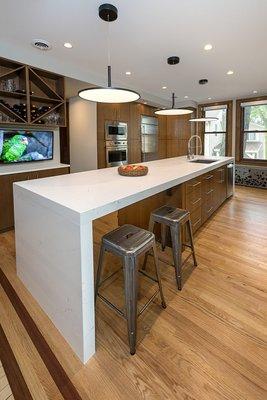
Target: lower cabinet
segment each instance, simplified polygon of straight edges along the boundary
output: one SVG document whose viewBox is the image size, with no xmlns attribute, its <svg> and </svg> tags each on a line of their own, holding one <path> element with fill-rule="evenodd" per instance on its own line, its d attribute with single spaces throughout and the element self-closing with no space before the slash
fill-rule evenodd
<svg viewBox="0 0 267 400">
<path fill-rule="evenodd" d="M 22 173 L 18 173 L 5 175 L 0 175 L 0 233 L 11 229 L 14 227 L 14 215 L 13 192 L 13 183 L 23 181 L 53 176 L 67 174 L 69 173 L 69 167 L 60 168 L 43 170 Z"/>
<path fill-rule="evenodd" d="M 227 166 L 224 166 L 202 175 L 187 182 L 127 207 L 119 211 L 118 218 L 120 225 L 127 223 L 133 224 L 141 227 L 147 230 L 150 213 L 157 208 L 165 204 L 169 204 L 179 208 L 187 209 L 190 213 L 193 232 L 196 232 L 201 226 L 226 199 L 226 178 Z M 158 235 L 158 231 L 155 233 Z"/>
</svg>

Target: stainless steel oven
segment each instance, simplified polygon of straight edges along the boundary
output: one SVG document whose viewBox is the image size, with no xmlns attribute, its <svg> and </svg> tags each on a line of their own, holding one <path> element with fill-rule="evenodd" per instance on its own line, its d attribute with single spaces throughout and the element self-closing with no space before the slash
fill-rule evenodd
<svg viewBox="0 0 267 400">
<path fill-rule="evenodd" d="M 127 141 L 106 141 L 106 166 L 109 167 L 118 166 L 123 165 L 128 163 L 128 152 Z"/>
<path fill-rule="evenodd" d="M 105 139 L 109 141 L 120 141 L 127 140 L 127 123 L 123 122 L 113 121 L 106 121 L 105 124 Z"/>
</svg>

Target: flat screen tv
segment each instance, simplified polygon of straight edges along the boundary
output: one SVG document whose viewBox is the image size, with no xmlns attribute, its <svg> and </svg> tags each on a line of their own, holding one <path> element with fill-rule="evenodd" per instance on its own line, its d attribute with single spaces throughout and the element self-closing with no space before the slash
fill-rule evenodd
<svg viewBox="0 0 267 400">
<path fill-rule="evenodd" d="M 0 129 L 0 163 L 9 164 L 15 163 L 39 161 L 52 160 L 53 158 L 53 138 L 54 134 L 53 131 L 34 131 L 18 130 Z"/>
</svg>

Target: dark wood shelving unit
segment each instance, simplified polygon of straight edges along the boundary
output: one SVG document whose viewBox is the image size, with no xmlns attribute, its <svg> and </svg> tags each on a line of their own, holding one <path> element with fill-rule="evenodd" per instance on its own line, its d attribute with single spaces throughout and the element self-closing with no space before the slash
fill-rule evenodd
<svg viewBox="0 0 267 400">
<path fill-rule="evenodd" d="M 0 115 L 1 113 L 0 125 L 17 124 L 23 125 L 24 124 L 36 126 L 62 127 L 66 127 L 66 103 L 64 87 L 64 77 L 60 75 L 16 62 L 0 58 Z M 10 79 L 15 88 L 10 90 L 4 90 L 3 83 Z"/>
</svg>

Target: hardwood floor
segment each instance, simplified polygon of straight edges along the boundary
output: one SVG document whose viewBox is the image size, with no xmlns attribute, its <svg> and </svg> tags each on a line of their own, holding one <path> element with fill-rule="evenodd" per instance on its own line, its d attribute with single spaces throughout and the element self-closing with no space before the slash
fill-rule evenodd
<svg viewBox="0 0 267 400">
<path fill-rule="evenodd" d="M 2 364 L 0 360 L 0 400 L 14 400 L 14 396 L 13 395 L 7 378 Z"/>
<path fill-rule="evenodd" d="M 136 356 L 129 356 L 125 322 L 98 300 L 96 309 L 97 353 L 84 367 L 80 362 L 48 318 L 16 277 L 15 264 L 14 233 L 10 232 L 0 235 L 0 266 L 36 325 L 38 331 L 52 351 L 82 399 L 99 400 L 127 399 L 134 400 L 142 399 L 225 400 L 265 400 L 267 396 L 266 340 L 267 294 L 267 190 L 238 187 L 234 198 L 226 202 L 195 236 L 195 244 L 199 267 L 193 268 L 191 260 L 187 262 L 183 277 L 183 288 L 181 292 L 177 292 L 173 267 L 160 263 L 167 309 L 163 311 L 157 299 L 138 320 L 138 344 Z M 1 324 L 33 399 L 46 400 L 72 399 L 59 385 L 54 375 L 59 373 L 57 364 L 51 369 L 51 360 L 43 357 L 40 348 L 41 337 L 37 341 L 21 319 L 21 314 L 17 313 L 5 290 L 0 286 L 0 308 Z M 98 254 L 100 237 L 115 226 L 117 222 L 116 213 L 95 222 L 94 226 L 95 260 Z M 122 275 L 117 275 L 102 286 L 107 296 L 118 305 L 123 306 Z M 139 300 L 141 305 L 154 289 L 154 284 L 141 277 Z M 119 264 L 117 258 L 109 257 L 106 270 L 116 268 Z M 160 256 L 169 260 L 168 251 Z"/>
</svg>

